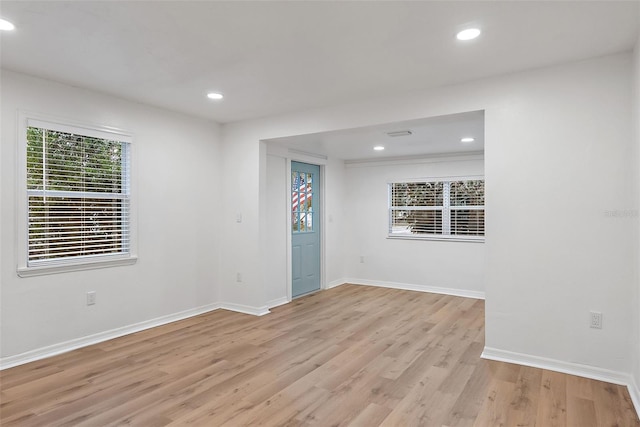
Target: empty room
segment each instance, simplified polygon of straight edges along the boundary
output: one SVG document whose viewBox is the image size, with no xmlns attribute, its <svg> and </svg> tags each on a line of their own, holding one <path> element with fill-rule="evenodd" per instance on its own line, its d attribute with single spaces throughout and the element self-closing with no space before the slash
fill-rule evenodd
<svg viewBox="0 0 640 427">
<path fill-rule="evenodd" d="M 640 1 L 13 1 L 0 0 L 0 424 L 4 426 L 544 426 L 640 426 Z"/>
</svg>

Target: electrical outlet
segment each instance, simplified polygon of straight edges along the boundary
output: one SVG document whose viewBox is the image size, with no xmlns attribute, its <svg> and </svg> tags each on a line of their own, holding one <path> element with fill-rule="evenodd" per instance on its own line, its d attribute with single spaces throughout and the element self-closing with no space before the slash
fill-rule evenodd
<svg viewBox="0 0 640 427">
<path fill-rule="evenodd" d="M 96 303 L 96 292 L 94 291 L 88 291 L 86 295 L 86 303 L 88 306 L 91 305 L 95 305 Z"/>
<path fill-rule="evenodd" d="M 242 275 L 239 271 L 236 275 L 236 281 L 238 282 L 242 282 Z"/>
<path fill-rule="evenodd" d="M 602 329 L 602 313 L 593 311 L 591 312 L 590 313 L 590 328 L 598 329 Z"/>
</svg>

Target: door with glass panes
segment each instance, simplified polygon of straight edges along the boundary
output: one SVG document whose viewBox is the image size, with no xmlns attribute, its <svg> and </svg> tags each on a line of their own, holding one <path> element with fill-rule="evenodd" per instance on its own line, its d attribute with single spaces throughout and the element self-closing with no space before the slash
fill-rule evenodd
<svg viewBox="0 0 640 427">
<path fill-rule="evenodd" d="M 320 253 L 319 182 L 320 166 L 297 162 L 291 162 L 291 214 L 292 250 L 291 254 L 292 264 L 292 296 L 297 297 L 320 289 Z"/>
</svg>

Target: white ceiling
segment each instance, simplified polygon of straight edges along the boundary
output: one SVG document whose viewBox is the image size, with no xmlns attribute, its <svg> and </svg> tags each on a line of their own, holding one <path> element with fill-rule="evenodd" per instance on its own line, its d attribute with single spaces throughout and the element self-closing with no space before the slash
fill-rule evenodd
<svg viewBox="0 0 640 427">
<path fill-rule="evenodd" d="M 638 28 L 638 1 L 570 2 L 547 1 L 531 2 L 444 2 L 325 2 L 101 1 L 0 1 L 0 15 L 16 24 L 16 30 L 1 36 L 1 67 L 211 119 L 224 123 L 390 95 L 632 49 Z M 455 40 L 456 31 L 471 24 L 484 30 L 480 39 L 466 43 Z M 218 91 L 226 95 L 223 101 L 209 101 L 204 95 L 209 91 Z"/>
<path fill-rule="evenodd" d="M 268 140 L 268 144 L 282 147 L 300 152 L 338 158 L 350 161 L 429 156 L 445 154 L 480 153 L 484 151 L 484 111 L 463 113 L 354 129 L 279 138 Z M 388 136 L 387 132 L 403 131 L 408 129 L 413 134 L 406 136 Z M 467 137 L 475 138 L 472 143 L 462 143 L 461 139 Z M 374 151 L 373 147 L 378 145 L 385 146 L 385 151 Z"/>
</svg>

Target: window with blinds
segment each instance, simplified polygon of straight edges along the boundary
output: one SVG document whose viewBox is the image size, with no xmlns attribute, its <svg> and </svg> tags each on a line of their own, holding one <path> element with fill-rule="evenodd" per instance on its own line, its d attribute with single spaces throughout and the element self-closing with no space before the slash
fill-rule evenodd
<svg viewBox="0 0 640 427">
<path fill-rule="evenodd" d="M 484 240 L 484 180 L 456 180 L 429 182 L 398 182 L 389 184 L 389 237 L 436 238 L 472 240 Z"/>
<path fill-rule="evenodd" d="M 93 262 L 100 259 L 126 256 L 130 255 L 130 142 L 127 136 L 39 121 L 31 120 L 27 124 L 26 153 L 26 171 L 28 222 L 27 267 L 64 263 Z"/>
</svg>

